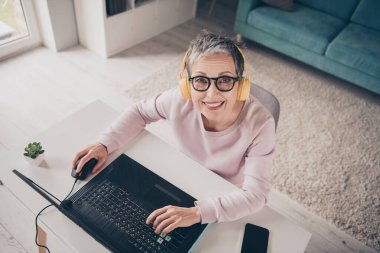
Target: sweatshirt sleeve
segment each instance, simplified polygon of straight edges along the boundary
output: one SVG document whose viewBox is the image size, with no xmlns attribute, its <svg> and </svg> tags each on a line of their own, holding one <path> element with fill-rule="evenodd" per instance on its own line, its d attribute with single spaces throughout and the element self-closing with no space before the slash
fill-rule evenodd
<svg viewBox="0 0 380 253">
<path fill-rule="evenodd" d="M 138 135 L 144 129 L 146 125 L 161 119 L 168 119 L 171 104 L 176 93 L 174 89 L 171 89 L 151 99 L 142 101 L 135 104 L 122 113 L 99 137 L 97 142 L 101 143 L 107 147 L 108 153 L 111 153 L 126 144 Z"/>
<path fill-rule="evenodd" d="M 223 196 L 197 201 L 194 203 L 200 208 L 202 223 L 223 222 L 236 220 L 256 212 L 263 208 L 267 201 L 267 196 L 270 190 L 271 185 L 272 163 L 275 146 L 275 127 L 273 118 L 267 120 L 254 139 L 246 152 L 244 168 L 244 180 L 241 189 L 235 191 Z"/>
</svg>

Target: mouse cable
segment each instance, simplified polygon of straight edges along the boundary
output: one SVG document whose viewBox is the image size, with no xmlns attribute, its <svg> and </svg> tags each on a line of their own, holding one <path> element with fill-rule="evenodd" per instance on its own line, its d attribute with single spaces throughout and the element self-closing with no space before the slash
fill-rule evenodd
<svg viewBox="0 0 380 253">
<path fill-rule="evenodd" d="M 49 204 L 40 211 L 36 216 L 35 221 L 36 229 L 35 244 L 39 247 L 44 248 L 50 253 L 50 252 L 49 248 L 45 245 L 39 244 L 38 241 L 38 218 L 41 213 L 46 209 L 51 206 L 53 205 L 51 204 Z M 62 201 L 67 199 L 71 194 L 78 180 L 78 178 L 77 178 L 74 183 L 68 195 L 61 201 L 47 191 L 43 188 L 37 184 L 30 180 L 33 184 L 37 186 L 45 192 L 57 200 L 61 203 L 62 203 Z"/>
</svg>

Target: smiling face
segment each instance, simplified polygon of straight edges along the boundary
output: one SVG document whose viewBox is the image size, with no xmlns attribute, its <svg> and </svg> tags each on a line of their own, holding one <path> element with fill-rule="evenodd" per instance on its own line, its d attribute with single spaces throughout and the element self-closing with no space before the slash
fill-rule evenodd
<svg viewBox="0 0 380 253">
<path fill-rule="evenodd" d="M 203 122 L 206 130 L 213 131 L 222 131 L 229 127 L 237 118 L 244 104 L 242 101 L 237 101 L 238 86 L 238 82 L 236 82 L 232 90 L 227 92 L 222 92 L 217 89 L 214 81 L 211 81 L 211 85 L 207 91 L 201 92 L 195 90 L 191 86 L 191 95 L 194 106 L 202 115 Z M 227 54 L 214 54 L 212 55 L 203 56 L 197 60 L 190 66 L 191 72 L 191 77 L 200 76 L 205 76 L 211 78 L 225 76 L 236 77 L 237 75 L 234 61 L 231 55 Z"/>
</svg>

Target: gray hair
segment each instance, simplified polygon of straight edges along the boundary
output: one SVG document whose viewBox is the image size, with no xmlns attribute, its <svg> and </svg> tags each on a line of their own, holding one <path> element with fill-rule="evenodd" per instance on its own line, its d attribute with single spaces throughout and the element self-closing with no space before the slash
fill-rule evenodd
<svg viewBox="0 0 380 253">
<path fill-rule="evenodd" d="M 238 47 L 238 43 L 231 39 L 220 35 L 217 35 L 206 30 L 202 30 L 200 34 L 191 42 L 189 48 L 185 57 L 186 67 L 187 72 L 190 77 L 191 73 L 191 67 L 193 63 L 202 57 L 217 54 L 226 54 L 231 55 L 234 61 L 237 74 L 240 78 L 243 74 L 244 70 L 244 59 L 242 53 Z"/>
</svg>

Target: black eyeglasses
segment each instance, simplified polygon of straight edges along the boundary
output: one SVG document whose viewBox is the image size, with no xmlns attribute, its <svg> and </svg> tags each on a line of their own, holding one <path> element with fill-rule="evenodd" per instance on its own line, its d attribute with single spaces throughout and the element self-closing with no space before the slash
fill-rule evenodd
<svg viewBox="0 0 380 253">
<path fill-rule="evenodd" d="M 222 76 L 215 78 L 211 78 L 203 76 L 197 76 L 189 78 L 189 79 L 193 88 L 197 91 L 203 92 L 209 89 L 209 88 L 211 84 L 211 80 L 214 80 L 217 89 L 222 92 L 227 92 L 232 90 L 234 86 L 234 85 L 240 78 L 238 77 Z"/>
</svg>

